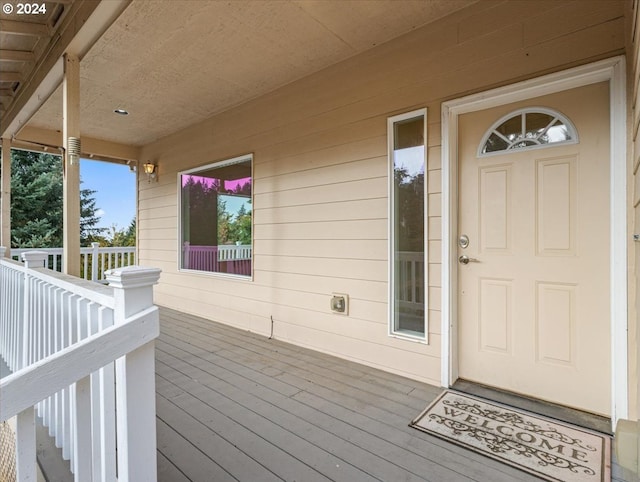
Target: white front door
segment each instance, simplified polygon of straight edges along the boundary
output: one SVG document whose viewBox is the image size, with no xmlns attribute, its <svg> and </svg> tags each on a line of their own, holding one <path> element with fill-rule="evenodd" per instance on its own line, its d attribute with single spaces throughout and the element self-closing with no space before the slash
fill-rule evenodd
<svg viewBox="0 0 640 482">
<path fill-rule="evenodd" d="M 467 256 L 458 265 L 459 377 L 465 379 L 604 415 L 611 415 L 609 265 L 610 222 L 609 209 L 609 88 L 607 83 L 599 83 L 503 106 L 462 115 L 459 119 L 459 190 L 458 235 L 468 237 L 468 248 L 458 247 L 457 256 Z M 575 125 L 579 142 L 531 149 L 496 151 L 487 156 L 477 152 L 484 134 L 498 120 L 512 112 L 522 112 L 523 126 L 530 112 L 533 125 L 539 110 L 561 113 Z M 505 137 L 519 129 L 516 119 L 503 129 Z"/>
</svg>

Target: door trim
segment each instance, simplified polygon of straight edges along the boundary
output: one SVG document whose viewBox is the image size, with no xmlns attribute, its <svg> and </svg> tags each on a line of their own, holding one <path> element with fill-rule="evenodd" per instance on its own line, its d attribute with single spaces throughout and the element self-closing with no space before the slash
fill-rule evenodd
<svg viewBox="0 0 640 482">
<path fill-rule="evenodd" d="M 458 140 L 458 117 L 463 114 L 601 82 L 610 82 L 610 239 L 611 363 L 611 417 L 613 431 L 618 419 L 628 417 L 627 320 L 627 256 L 626 235 L 627 231 L 626 210 L 626 109 L 625 60 L 623 56 L 619 56 L 445 102 L 442 105 L 442 184 L 443 207 L 442 230 L 442 268 L 441 385 L 449 388 L 458 377 L 457 265 L 456 252 L 458 200 L 457 182 L 458 174 L 457 146 Z"/>
</svg>

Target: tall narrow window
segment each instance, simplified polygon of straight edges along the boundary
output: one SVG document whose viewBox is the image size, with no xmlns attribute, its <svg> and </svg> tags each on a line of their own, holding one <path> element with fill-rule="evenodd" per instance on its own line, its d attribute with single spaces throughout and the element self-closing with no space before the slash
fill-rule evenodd
<svg viewBox="0 0 640 482">
<path fill-rule="evenodd" d="M 248 277 L 252 275 L 252 155 L 247 155 L 179 173 L 179 178 L 181 221 L 180 264 L 182 269 L 219 273 Z"/>
<path fill-rule="evenodd" d="M 427 270 L 425 217 L 426 137 L 426 108 L 388 119 L 388 125 L 390 170 L 390 220 L 391 224 L 390 283 L 390 302 L 391 334 L 425 340 L 426 326 Z"/>
</svg>

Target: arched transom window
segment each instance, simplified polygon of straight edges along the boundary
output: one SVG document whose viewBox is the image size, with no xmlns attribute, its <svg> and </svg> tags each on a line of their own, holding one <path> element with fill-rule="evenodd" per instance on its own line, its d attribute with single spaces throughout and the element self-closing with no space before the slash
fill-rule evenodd
<svg viewBox="0 0 640 482">
<path fill-rule="evenodd" d="M 576 129 L 568 118 L 556 111 L 541 107 L 518 110 L 510 113 L 493 124 L 483 137 L 478 150 L 478 157 L 508 151 L 528 149 L 560 144 L 577 143 L 578 137 Z"/>
</svg>

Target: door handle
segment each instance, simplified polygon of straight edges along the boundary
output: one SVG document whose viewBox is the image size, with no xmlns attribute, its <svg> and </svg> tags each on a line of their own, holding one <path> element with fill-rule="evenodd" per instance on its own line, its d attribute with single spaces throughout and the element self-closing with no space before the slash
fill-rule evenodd
<svg viewBox="0 0 640 482">
<path fill-rule="evenodd" d="M 479 262 L 481 261 L 475 258 L 471 258 L 466 255 L 461 255 L 458 259 L 459 263 L 466 265 L 467 264 L 471 262 Z"/>
</svg>

